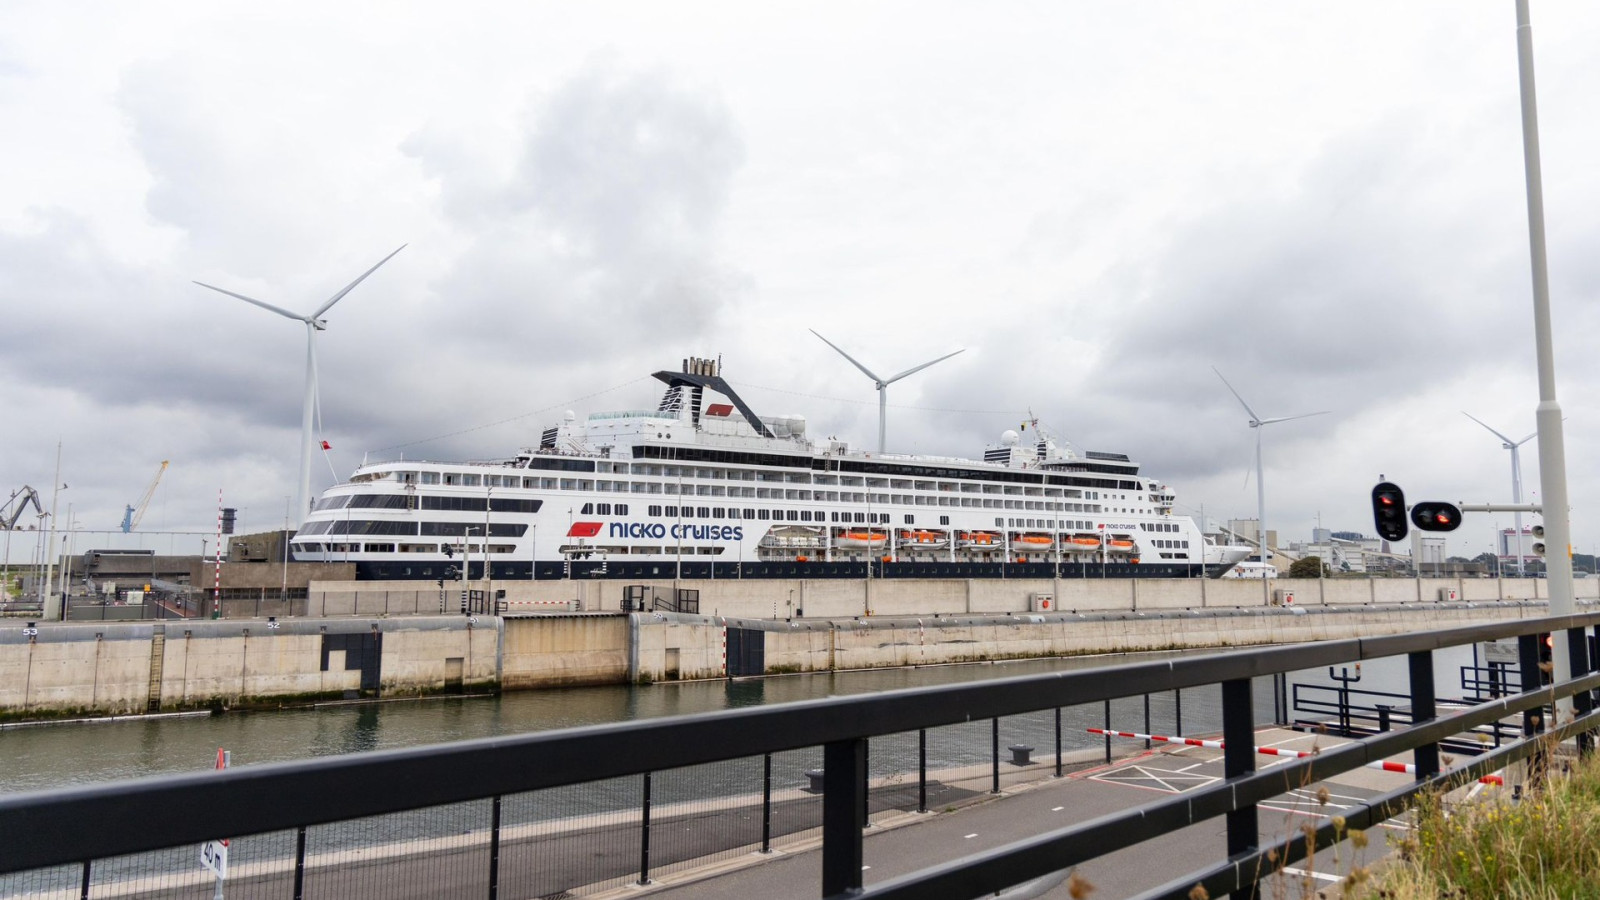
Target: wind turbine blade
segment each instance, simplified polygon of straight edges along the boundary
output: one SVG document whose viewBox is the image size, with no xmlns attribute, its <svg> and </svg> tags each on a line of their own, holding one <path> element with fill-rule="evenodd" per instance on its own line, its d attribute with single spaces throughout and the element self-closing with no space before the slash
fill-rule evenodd
<svg viewBox="0 0 1600 900">
<path fill-rule="evenodd" d="M 1487 430 L 1506 443 L 1511 444 L 1513 443 L 1510 438 L 1492 428 L 1485 423 L 1463 410 L 1463 414 Z"/>
<path fill-rule="evenodd" d="M 1219 377 L 1233 394 L 1254 421 L 1259 423 L 1260 419 L 1227 380 L 1214 365 L 1213 370 Z"/>
<path fill-rule="evenodd" d="M 815 335 L 825 343 L 849 361 L 870 378 L 877 384 L 888 384 L 836 345 L 829 341 L 813 329 L 809 329 Z"/>
<path fill-rule="evenodd" d="M 408 245 L 402 245 L 349 284 L 319 307 L 310 317 L 313 320 L 319 319 L 334 305 L 347 294 L 380 267 L 396 255 Z"/>
<path fill-rule="evenodd" d="M 960 353 L 964 352 L 964 348 L 916 366 L 893 376 L 884 381 L 885 384 L 892 383 Z"/>
<path fill-rule="evenodd" d="M 268 303 L 240 294 L 194 280 L 193 283 L 257 306 L 298 321 L 308 321 L 307 317 L 286 310 Z"/>
<path fill-rule="evenodd" d="M 1520 441 L 1515 442 L 1515 446 L 1521 447 L 1520 446 L 1537 437 L 1538 433 L 1536 430 L 1535 432 L 1528 435 Z"/>
<path fill-rule="evenodd" d="M 1284 417 L 1278 417 L 1267 419 L 1258 420 L 1261 426 L 1298 419 L 1322 415 L 1329 414 L 1329 411 L 1319 411 L 1315 412 Z"/>
</svg>

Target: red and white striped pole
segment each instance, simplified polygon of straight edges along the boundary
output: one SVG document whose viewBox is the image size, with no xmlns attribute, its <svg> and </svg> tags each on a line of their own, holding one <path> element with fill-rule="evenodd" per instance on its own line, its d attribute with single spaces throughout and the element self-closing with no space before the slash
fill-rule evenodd
<svg viewBox="0 0 1600 900">
<path fill-rule="evenodd" d="M 1225 746 L 1223 741 L 1175 737 L 1131 732 L 1113 731 L 1097 728 L 1088 728 L 1088 733 L 1133 739 L 1182 744 L 1223 750 Z M 1416 774 L 1416 765 L 1382 760 L 1364 764 L 1366 768 L 1411 774 Z M 1258 746 L 1254 748 L 1256 754 L 1303 758 L 1316 755 L 1315 751 L 1308 751 Z M 1496 785 L 1504 784 L 1500 776 L 1488 775 L 1477 780 L 1481 783 Z"/>
</svg>

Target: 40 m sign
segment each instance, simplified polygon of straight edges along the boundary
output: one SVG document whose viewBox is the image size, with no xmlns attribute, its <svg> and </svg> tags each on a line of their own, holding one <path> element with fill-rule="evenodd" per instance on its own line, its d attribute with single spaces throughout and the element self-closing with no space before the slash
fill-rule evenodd
<svg viewBox="0 0 1600 900">
<path fill-rule="evenodd" d="M 203 866 L 214 874 L 218 880 L 226 879 L 228 847 L 226 840 L 215 840 L 204 843 L 200 849 L 200 860 Z"/>
</svg>

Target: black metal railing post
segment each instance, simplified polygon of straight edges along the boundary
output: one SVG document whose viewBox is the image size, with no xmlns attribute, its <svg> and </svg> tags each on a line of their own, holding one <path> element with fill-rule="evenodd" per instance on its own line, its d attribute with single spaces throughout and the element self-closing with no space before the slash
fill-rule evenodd
<svg viewBox="0 0 1600 900">
<path fill-rule="evenodd" d="M 926 729 L 919 729 L 918 760 L 919 788 L 918 812 L 927 812 L 927 734 Z"/>
<path fill-rule="evenodd" d="M 1062 777 L 1063 773 L 1062 721 L 1062 711 L 1060 707 L 1056 707 L 1054 711 L 1055 751 L 1055 777 Z"/>
<path fill-rule="evenodd" d="M 1588 674 L 1591 670 L 1587 637 L 1583 627 L 1567 629 L 1567 639 L 1571 677 L 1576 678 Z M 1591 693 L 1587 691 L 1578 691 L 1571 696 L 1575 716 L 1583 716 L 1593 709 Z M 1587 756 L 1593 749 L 1594 738 L 1591 732 L 1583 731 L 1575 736 L 1576 749 L 1580 756 Z"/>
<path fill-rule="evenodd" d="M 1519 673 L 1522 693 L 1537 691 L 1542 683 L 1539 655 L 1539 634 L 1518 636 Z M 1543 712 L 1537 709 L 1523 711 L 1523 735 L 1530 736 L 1544 730 Z"/>
<path fill-rule="evenodd" d="M 1420 651 L 1408 654 L 1408 662 L 1411 703 L 1411 723 L 1413 727 L 1432 720 L 1436 717 L 1436 702 L 1432 651 Z M 1417 747 L 1413 750 L 1417 781 L 1427 781 L 1438 774 L 1440 765 L 1439 749 L 1437 743 L 1428 743 Z"/>
<path fill-rule="evenodd" d="M 306 826 L 297 827 L 296 850 L 293 895 L 294 900 L 304 900 L 305 853 L 306 849 L 307 831 Z"/>
<path fill-rule="evenodd" d="M 1600 671 L 1600 625 L 1595 625 L 1592 630 L 1590 638 L 1590 655 L 1591 671 Z M 1600 705 L 1600 688 L 1590 692 L 1591 696 L 1591 710 Z"/>
<path fill-rule="evenodd" d="M 1228 780 L 1255 772 L 1254 726 L 1251 682 L 1249 678 L 1224 681 L 1221 686 L 1224 748 L 1224 775 Z M 1258 808 L 1253 804 L 1226 812 L 1227 851 L 1231 858 L 1256 852 L 1259 839 Z M 1251 879 L 1233 896 L 1247 898 L 1256 896 L 1255 879 Z"/>
<path fill-rule="evenodd" d="M 84 860 L 82 864 L 82 871 L 80 889 L 80 896 L 81 900 L 89 900 L 90 894 L 92 875 L 92 861 L 88 860 Z"/>
<path fill-rule="evenodd" d="M 492 797 L 488 885 L 488 900 L 497 900 L 498 890 L 500 851 L 502 799 L 499 794 Z"/>
<path fill-rule="evenodd" d="M 772 753 L 763 754 L 763 789 L 762 812 L 762 843 L 761 852 L 765 854 L 771 852 L 772 796 Z"/>
<path fill-rule="evenodd" d="M 1146 692 L 1143 696 L 1143 732 L 1149 735 L 1152 731 L 1151 724 L 1150 695 Z M 1147 737 L 1144 741 L 1144 747 L 1147 751 L 1152 748 L 1152 741 Z"/>
<path fill-rule="evenodd" d="M 822 896 L 831 896 L 860 889 L 862 885 L 863 843 L 860 811 L 865 802 L 864 775 L 866 764 L 866 739 L 857 738 L 824 744 L 824 784 L 823 811 Z"/>
<path fill-rule="evenodd" d="M 1181 688 L 1174 689 L 1174 736 L 1183 737 L 1181 692 Z"/>
<path fill-rule="evenodd" d="M 999 794 L 1000 790 L 1000 772 L 999 767 L 1000 763 L 999 750 L 999 719 L 996 717 L 991 719 L 991 746 L 992 780 L 991 793 Z"/>
<path fill-rule="evenodd" d="M 651 773 L 645 771 L 643 775 L 642 790 L 642 815 L 641 838 L 640 873 L 638 885 L 649 885 L 649 856 L 650 834 L 651 804 Z"/>
<path fill-rule="evenodd" d="M 1104 718 L 1103 729 L 1106 733 L 1104 737 L 1104 746 L 1105 750 L 1104 759 L 1107 764 L 1111 763 L 1112 759 L 1112 745 L 1110 733 L 1111 727 L 1111 703 L 1107 699 L 1104 703 Z"/>
</svg>

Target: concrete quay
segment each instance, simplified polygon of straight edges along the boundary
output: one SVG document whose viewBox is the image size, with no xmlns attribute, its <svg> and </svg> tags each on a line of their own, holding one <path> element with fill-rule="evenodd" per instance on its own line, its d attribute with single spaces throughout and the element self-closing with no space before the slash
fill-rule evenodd
<svg viewBox="0 0 1600 900">
<path fill-rule="evenodd" d="M 238 619 L 0 625 L 0 722 L 243 707 L 273 707 L 325 700 L 411 696 L 950 664 L 1153 650 L 1223 648 L 1354 638 L 1433 628 L 1542 617 L 1548 604 L 1528 599 L 1483 602 L 1348 604 L 1023 613 L 773 619 L 670 613 L 597 612 L 484 616 L 317 617 L 273 621 Z"/>
</svg>

